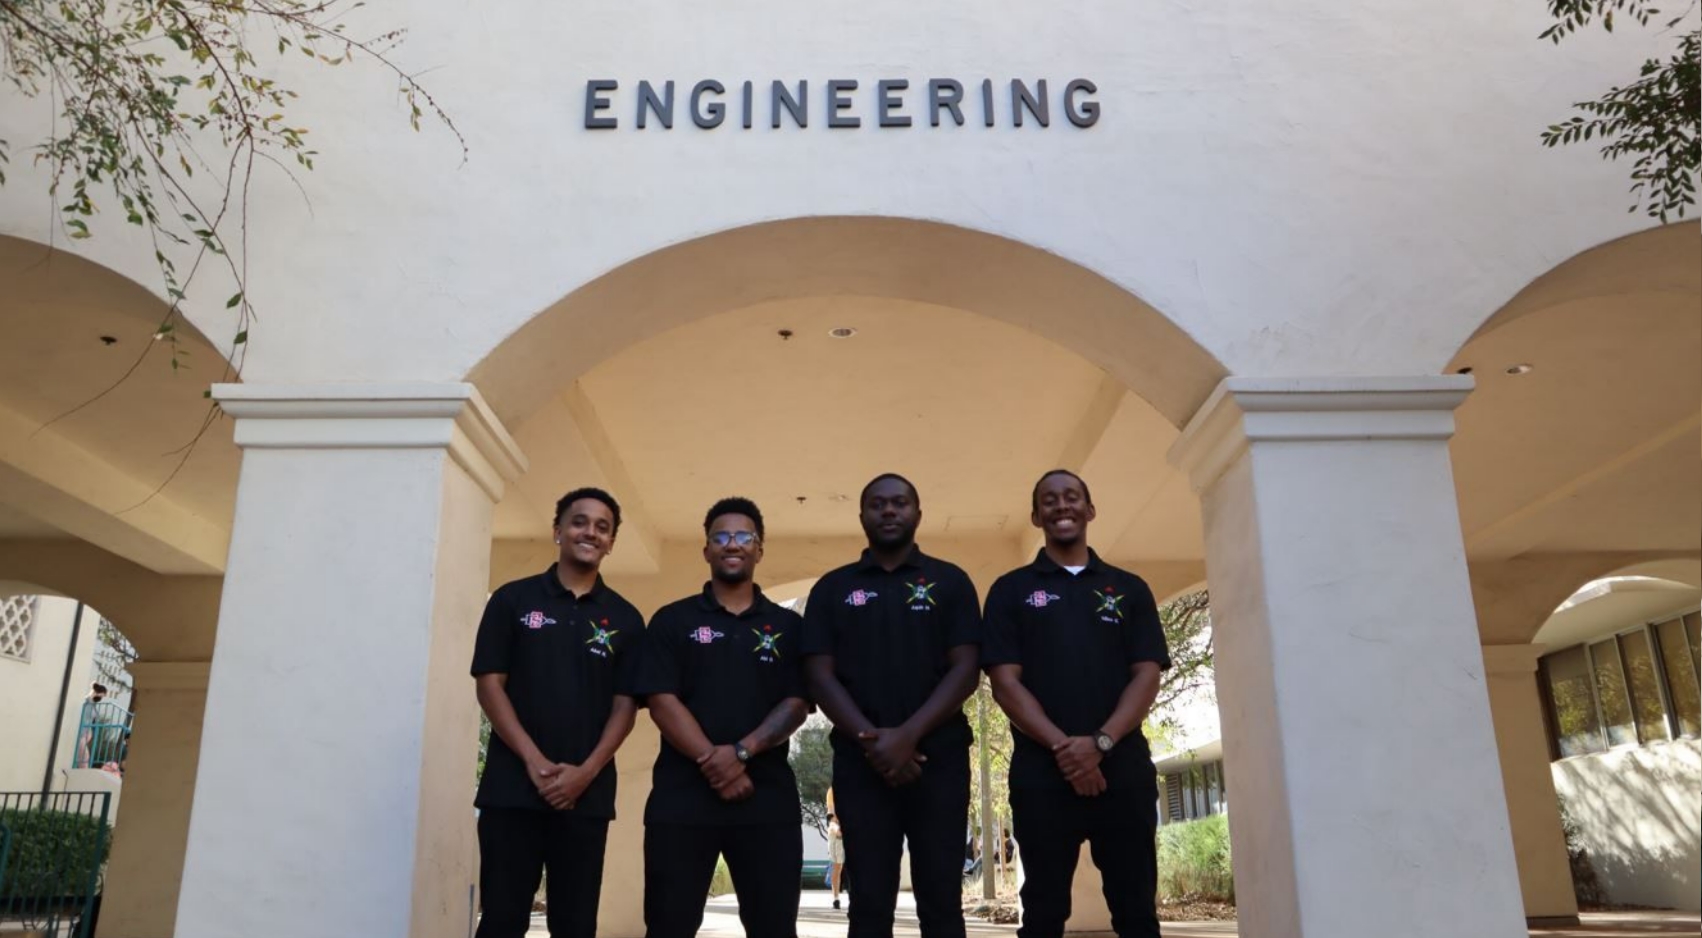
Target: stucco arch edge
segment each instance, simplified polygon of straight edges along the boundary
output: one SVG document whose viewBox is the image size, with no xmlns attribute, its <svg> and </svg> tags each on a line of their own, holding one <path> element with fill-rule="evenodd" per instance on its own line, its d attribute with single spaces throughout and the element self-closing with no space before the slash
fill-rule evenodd
<svg viewBox="0 0 1702 938">
<path fill-rule="evenodd" d="M 627 261 L 573 290 L 508 335 L 466 375 L 506 423 L 521 421 L 550 395 L 627 346 L 687 322 L 769 301 L 820 296 L 856 296 L 913 300 L 977 313 L 1024 328 L 1082 356 L 1143 398 L 1173 424 L 1182 427 L 1228 371 L 1217 358 L 1167 316 L 1097 272 L 1048 251 L 1004 237 L 941 222 L 886 216 L 813 216 L 745 225 L 673 244 Z"/>
</svg>

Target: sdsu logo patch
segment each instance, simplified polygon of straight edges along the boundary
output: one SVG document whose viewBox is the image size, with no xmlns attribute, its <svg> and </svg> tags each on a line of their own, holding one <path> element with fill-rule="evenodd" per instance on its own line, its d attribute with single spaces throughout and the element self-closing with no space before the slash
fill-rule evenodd
<svg viewBox="0 0 1702 938">
<path fill-rule="evenodd" d="M 1035 590 L 1023 601 L 1028 605 L 1034 608 L 1043 608 L 1062 599 L 1059 595 L 1050 593 L 1043 590 Z"/>
<path fill-rule="evenodd" d="M 548 617 L 541 611 L 534 610 L 520 617 L 520 622 L 530 630 L 540 630 L 546 625 L 555 624 L 557 620 Z"/>
<path fill-rule="evenodd" d="M 846 604 L 861 608 L 880 595 L 877 592 L 858 589 L 851 592 L 845 600 Z"/>
<path fill-rule="evenodd" d="M 724 633 L 714 630 L 707 626 L 702 626 L 689 633 L 690 640 L 702 645 L 712 644 L 715 640 L 725 637 Z"/>
</svg>

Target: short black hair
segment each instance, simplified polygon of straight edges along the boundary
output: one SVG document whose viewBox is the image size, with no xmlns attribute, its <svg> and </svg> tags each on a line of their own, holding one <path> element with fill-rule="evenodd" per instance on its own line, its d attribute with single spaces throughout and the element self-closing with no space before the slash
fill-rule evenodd
<svg viewBox="0 0 1702 938">
<path fill-rule="evenodd" d="M 764 522 L 760 509 L 752 500 L 742 497 L 729 497 L 718 500 L 707 512 L 704 523 L 706 537 L 715 520 L 724 515 L 733 514 L 743 515 L 752 521 L 758 538 L 765 538 Z"/>
<path fill-rule="evenodd" d="M 870 491 L 876 484 L 886 480 L 896 480 L 903 483 L 909 490 L 912 500 L 918 504 L 920 503 L 919 493 L 915 485 L 904 476 L 895 472 L 884 472 L 874 477 L 863 487 L 858 500 L 859 510 L 867 497 Z"/>
<path fill-rule="evenodd" d="M 594 487 L 580 487 L 567 492 L 556 504 L 552 525 L 559 525 L 563 515 L 574 502 L 584 499 L 591 499 L 601 502 L 608 507 L 612 515 L 614 533 L 618 533 L 621 522 L 621 509 L 615 498 L 605 490 Z"/>
<path fill-rule="evenodd" d="M 1031 510 L 1038 512 L 1038 494 L 1040 486 L 1049 478 L 1056 475 L 1067 475 L 1073 479 L 1079 484 L 1088 505 L 1093 504 L 1090 490 L 1086 482 L 1074 471 L 1062 468 L 1056 468 L 1045 473 L 1037 480 L 1031 494 Z"/>
</svg>

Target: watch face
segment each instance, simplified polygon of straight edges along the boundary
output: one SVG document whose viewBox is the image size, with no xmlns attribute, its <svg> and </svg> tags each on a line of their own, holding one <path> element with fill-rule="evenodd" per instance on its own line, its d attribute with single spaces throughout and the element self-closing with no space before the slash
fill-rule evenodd
<svg viewBox="0 0 1702 938">
<path fill-rule="evenodd" d="M 1108 751 L 1113 748 L 1113 742 L 1108 735 L 1100 734 L 1095 739 L 1096 745 L 1102 751 Z"/>
</svg>

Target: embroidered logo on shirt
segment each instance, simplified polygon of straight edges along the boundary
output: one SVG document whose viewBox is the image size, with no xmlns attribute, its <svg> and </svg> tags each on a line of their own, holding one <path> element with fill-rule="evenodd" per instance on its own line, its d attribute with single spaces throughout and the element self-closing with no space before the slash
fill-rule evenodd
<svg viewBox="0 0 1702 938">
<path fill-rule="evenodd" d="M 1117 595 L 1112 588 L 1108 587 L 1103 590 L 1095 590 L 1094 594 L 1099 603 L 1096 612 L 1104 622 L 1119 623 L 1123 621 L 1124 615 L 1121 604 L 1126 595 Z"/>
<path fill-rule="evenodd" d="M 590 623 L 592 630 L 592 636 L 585 641 L 589 653 L 602 657 L 609 657 L 613 649 L 612 644 L 613 637 L 619 633 L 619 629 L 613 630 L 607 629 L 608 619 L 603 619 L 598 623 Z"/>
<path fill-rule="evenodd" d="M 1043 608 L 1051 603 L 1059 601 L 1061 598 L 1059 595 L 1050 593 L 1043 590 L 1035 590 L 1023 601 L 1028 605 L 1035 608 Z"/>
<path fill-rule="evenodd" d="M 877 592 L 858 589 L 851 592 L 846 599 L 846 603 L 853 606 L 860 607 L 866 605 L 879 595 Z"/>
<path fill-rule="evenodd" d="M 715 630 L 707 626 L 702 626 L 690 632 L 689 636 L 690 640 L 703 645 L 707 645 L 713 643 L 716 639 L 725 638 L 724 633 Z"/>
<path fill-rule="evenodd" d="M 541 611 L 534 610 L 520 617 L 520 622 L 531 630 L 538 630 L 549 624 L 555 624 L 557 620 L 548 617 Z"/>
<path fill-rule="evenodd" d="M 904 583 L 910 592 L 906 600 L 910 605 L 910 609 L 914 611 L 927 611 L 935 606 L 936 602 L 932 595 L 932 591 L 938 584 L 929 582 L 924 578 L 919 578 L 914 582 Z"/>
<path fill-rule="evenodd" d="M 758 643 L 753 649 L 760 660 L 766 663 L 771 663 L 778 660 L 782 656 L 776 644 L 783 637 L 783 633 L 773 633 L 771 625 L 764 625 L 761 630 L 753 628 L 751 630 L 758 639 Z"/>
</svg>

